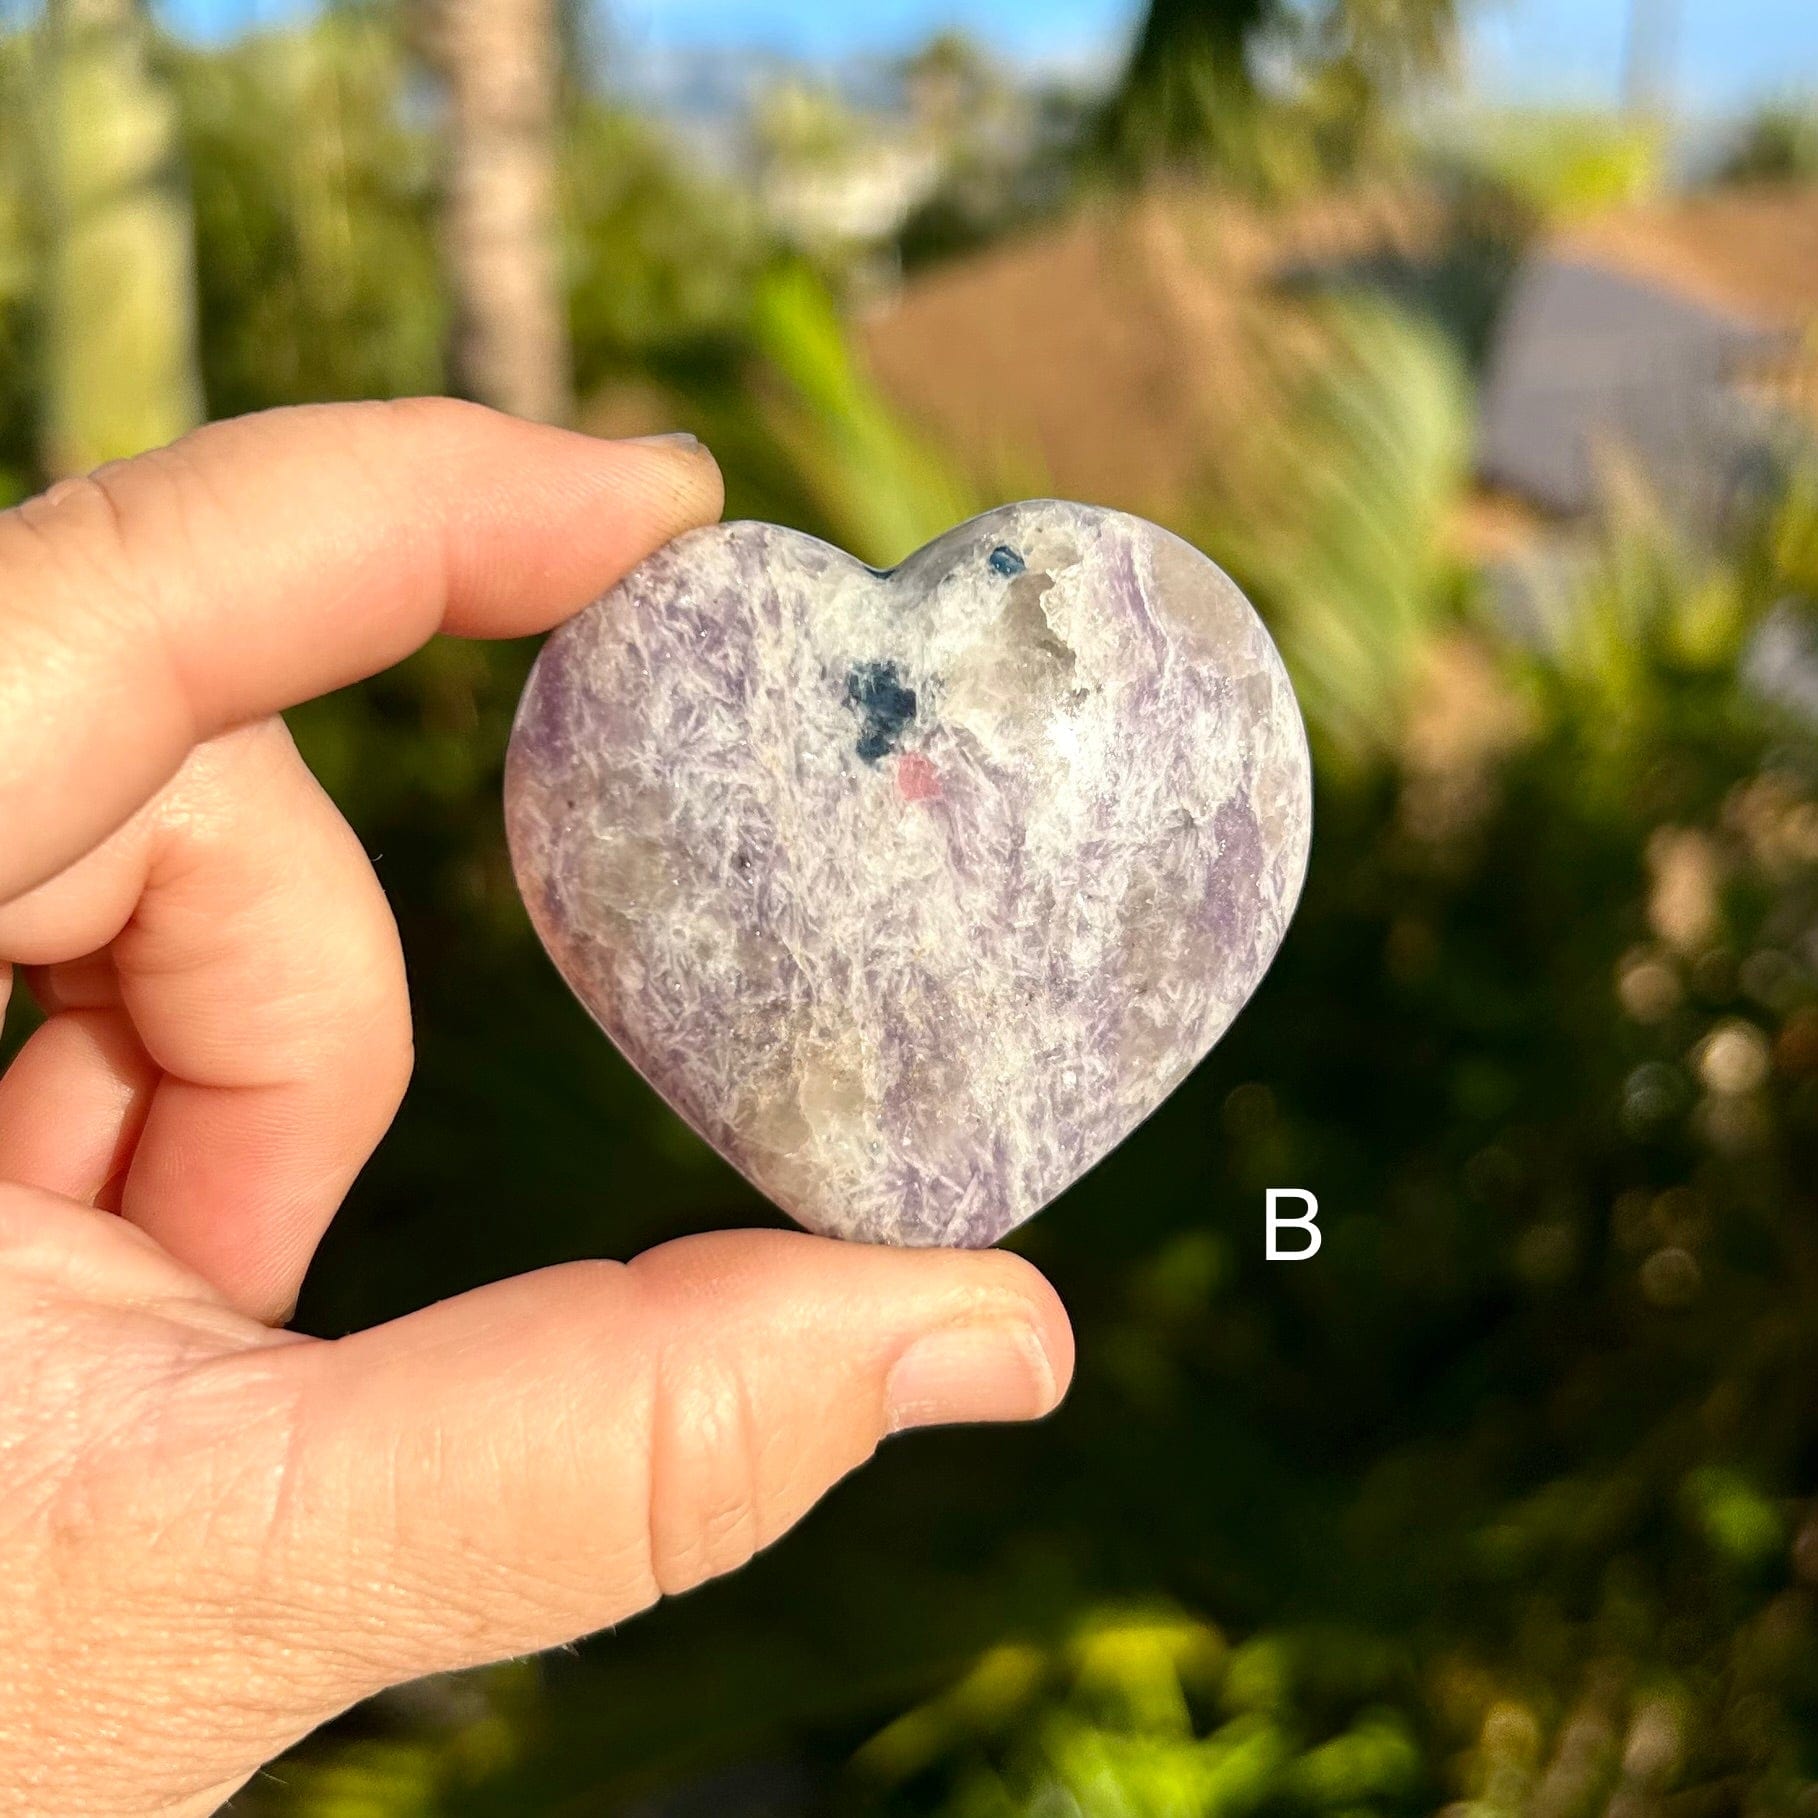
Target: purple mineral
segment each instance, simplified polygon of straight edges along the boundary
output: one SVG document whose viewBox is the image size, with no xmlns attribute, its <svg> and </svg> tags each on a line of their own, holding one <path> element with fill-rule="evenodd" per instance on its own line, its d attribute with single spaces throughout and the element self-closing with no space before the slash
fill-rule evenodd
<svg viewBox="0 0 1818 1818">
<path fill-rule="evenodd" d="M 1187 544 L 1139 518 L 1046 500 L 1004 507 L 956 527 L 884 575 L 799 532 L 738 522 L 685 534 L 549 639 L 522 698 L 507 764 L 507 822 L 518 881 L 542 940 L 582 1002 L 650 1083 L 748 1178 L 809 1229 L 861 1240 L 914 1245 L 985 1245 L 1028 1218 L 1116 1145 L 1175 1087 L 1232 1022 L 1280 944 L 1304 877 L 1310 830 L 1310 773 L 1303 725 L 1282 663 L 1259 619 L 1223 572 Z"/>
</svg>

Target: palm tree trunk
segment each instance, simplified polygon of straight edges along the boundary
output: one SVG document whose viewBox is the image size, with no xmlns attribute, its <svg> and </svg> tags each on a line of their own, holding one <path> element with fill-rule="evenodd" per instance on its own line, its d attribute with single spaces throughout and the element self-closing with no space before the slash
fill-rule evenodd
<svg viewBox="0 0 1818 1818">
<path fill-rule="evenodd" d="M 49 0 L 44 17 L 41 154 L 51 232 L 44 276 L 46 359 L 41 432 L 45 467 L 53 474 L 75 473 L 165 442 L 193 426 L 203 416 L 197 352 L 193 232 L 188 194 L 180 165 L 174 98 L 153 67 L 145 0 Z"/>
<path fill-rule="evenodd" d="M 519 416 L 559 422 L 572 415 L 572 382 L 557 219 L 555 137 L 557 61 L 554 0 L 422 0 L 425 49 L 447 90 L 446 162 L 442 206 L 442 248 L 452 302 L 451 368 L 457 390 Z"/>
</svg>

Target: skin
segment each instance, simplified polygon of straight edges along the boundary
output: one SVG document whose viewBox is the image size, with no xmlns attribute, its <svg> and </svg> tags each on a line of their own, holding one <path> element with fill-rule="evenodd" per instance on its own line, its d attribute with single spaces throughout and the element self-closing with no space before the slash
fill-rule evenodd
<svg viewBox="0 0 1818 1818">
<path fill-rule="evenodd" d="M 504 1281 L 337 1342 L 282 1330 L 321 1231 L 398 1107 L 411 1067 L 410 1023 L 398 934 L 362 848 L 297 756 L 277 712 L 395 662 L 434 633 L 513 637 L 555 625 L 672 535 L 719 514 L 721 486 L 711 457 L 682 445 L 605 443 L 440 400 L 303 409 L 214 425 L 162 451 L 63 484 L 0 518 L 0 1003 L 19 970 L 48 1016 L 0 1082 L 0 1813 L 92 1818 L 210 1813 L 265 1761 L 337 1711 L 391 1683 L 567 1642 L 749 1559 L 896 1428 L 1042 1415 L 1072 1372 L 1071 1335 L 1053 1292 L 1007 1254 L 886 1251 L 782 1232 L 722 1233 Z"/>
</svg>

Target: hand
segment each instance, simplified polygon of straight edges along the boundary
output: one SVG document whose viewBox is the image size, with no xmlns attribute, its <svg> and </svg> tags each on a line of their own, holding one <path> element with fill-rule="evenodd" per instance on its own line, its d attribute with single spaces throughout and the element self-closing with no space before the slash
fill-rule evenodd
<svg viewBox="0 0 1818 1818">
<path fill-rule="evenodd" d="M 335 1343 L 279 1331 L 325 1223 L 400 1103 L 412 1054 L 402 957 L 385 900 L 360 846 L 296 755 L 277 710 L 394 662 L 434 632 L 518 636 L 559 622 L 668 537 L 719 512 L 712 459 L 689 447 L 606 443 L 434 401 L 302 410 L 226 423 L 0 514 L 0 1003 L 18 965 L 47 1014 L 0 1085 L 0 1814 L 103 1817 L 211 1812 L 266 1759 L 337 1711 L 392 1682 L 561 1643 L 748 1559 L 897 1426 L 1032 1417 L 1053 1406 L 1071 1371 L 1071 1339 L 1052 1290 L 1012 1255 L 882 1251 L 785 1233 L 721 1234 L 503 1282 Z"/>
</svg>

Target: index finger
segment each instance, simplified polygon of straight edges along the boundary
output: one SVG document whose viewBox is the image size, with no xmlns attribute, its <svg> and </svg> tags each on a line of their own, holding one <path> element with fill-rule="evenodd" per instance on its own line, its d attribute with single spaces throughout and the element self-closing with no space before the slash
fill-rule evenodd
<svg viewBox="0 0 1818 1818">
<path fill-rule="evenodd" d="M 722 494 L 716 465 L 692 442 L 616 443 L 517 420 L 449 399 L 302 407 L 210 425 L 166 448 L 61 484 L 0 518 L 0 902 L 53 875 L 112 831 L 169 779 L 198 741 L 383 669 L 442 629 L 470 636 L 513 636 L 545 629 L 572 613 L 677 532 L 718 516 Z"/>
</svg>

